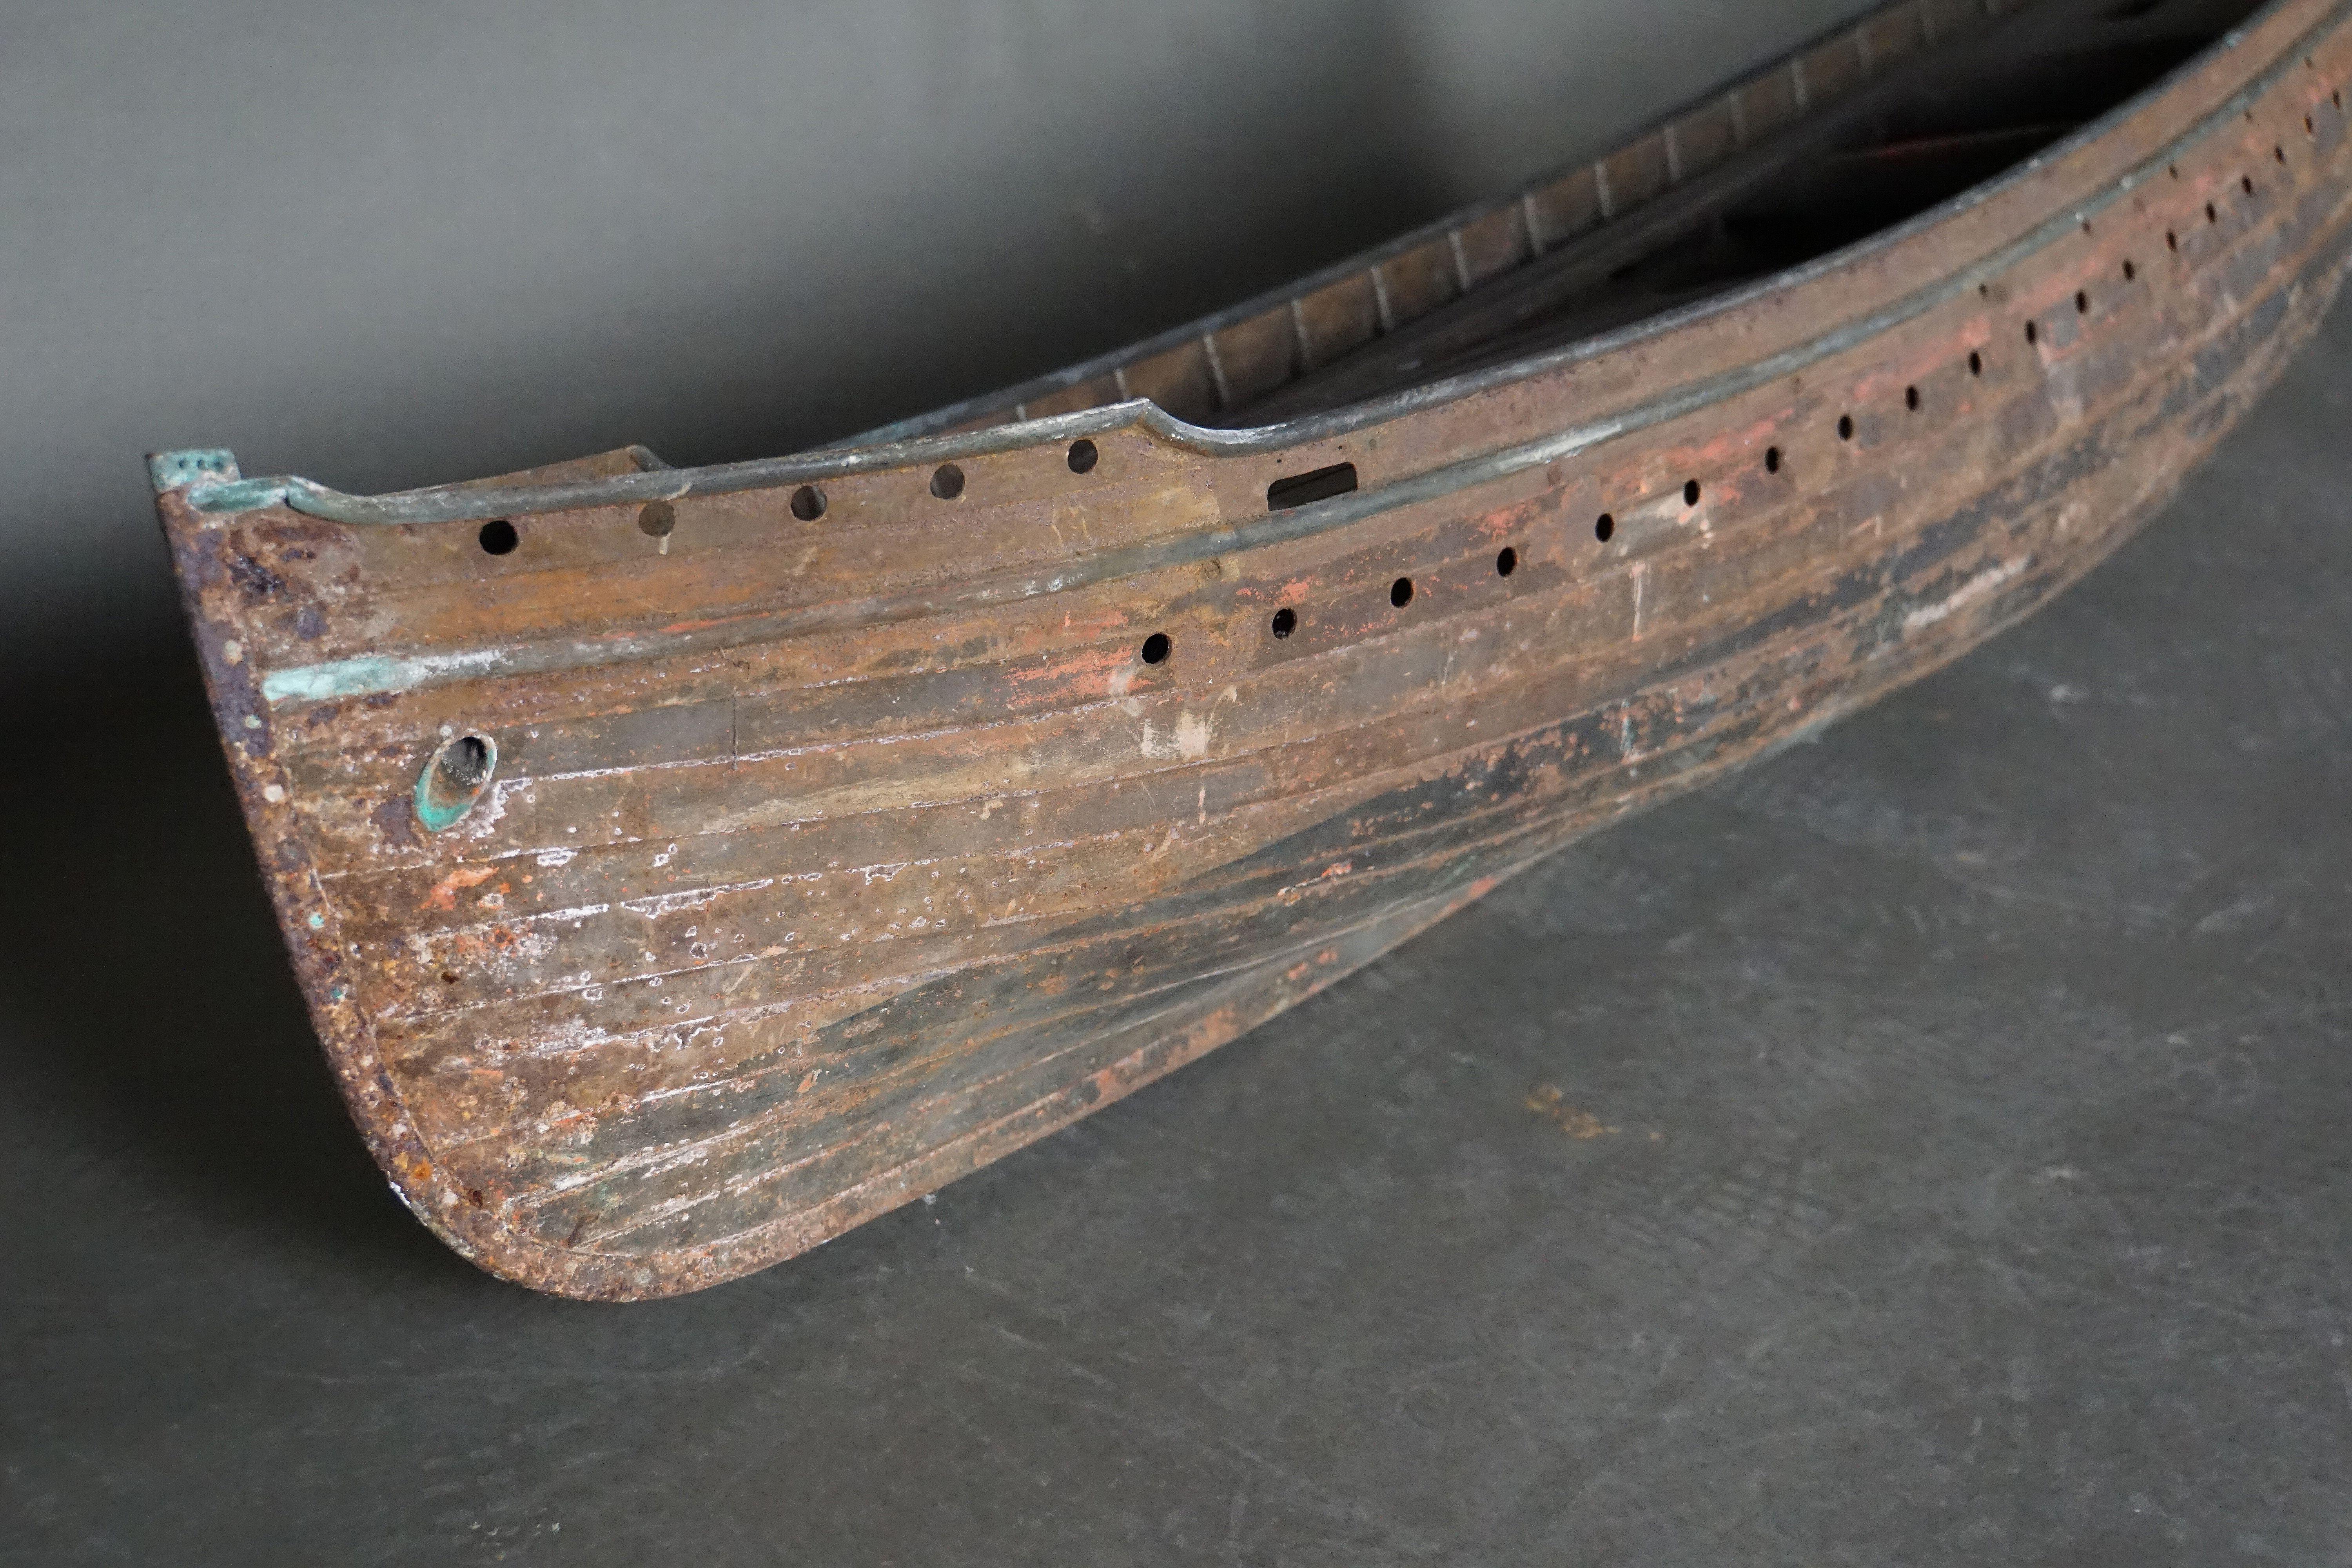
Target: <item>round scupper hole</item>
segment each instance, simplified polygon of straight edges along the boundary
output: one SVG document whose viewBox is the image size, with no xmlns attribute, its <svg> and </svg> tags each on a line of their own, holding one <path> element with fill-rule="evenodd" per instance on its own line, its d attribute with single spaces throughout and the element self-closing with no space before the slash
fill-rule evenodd
<svg viewBox="0 0 2352 1568">
<path fill-rule="evenodd" d="M 936 499 L 953 500 L 961 496 L 965 487 L 965 476 L 957 465 L 950 463 L 940 466 L 932 475 L 929 484 L 929 491 Z"/>
<path fill-rule="evenodd" d="M 2024 327 L 2024 333 L 2025 339 L 2030 345 L 2038 344 L 2039 334 L 2037 322 L 2029 321 Z"/>
<path fill-rule="evenodd" d="M 1518 558 L 1515 548 L 1507 546 L 1498 552 L 1496 561 L 1496 571 L 1499 576 L 1508 577 L 1515 572 L 1518 563 Z"/>
<path fill-rule="evenodd" d="M 2074 302 L 2078 314 L 2086 314 L 2089 308 L 2089 302 L 2087 292 L 2078 290 L 2074 297 Z"/>
<path fill-rule="evenodd" d="M 1390 599 L 1392 605 L 1401 608 L 1410 605 L 1414 595 L 1414 585 L 1411 578 L 1401 576 L 1392 583 L 1390 594 Z"/>
<path fill-rule="evenodd" d="M 1271 634 L 1277 639 L 1287 638 L 1297 629 L 1297 618 L 1296 611 L 1287 605 L 1276 610 L 1271 621 Z"/>
<path fill-rule="evenodd" d="M 1694 479 L 1686 480 L 1683 492 L 1683 497 L 1686 506 L 1695 507 L 1698 502 L 1702 494 L 1699 481 Z"/>
<path fill-rule="evenodd" d="M 1082 438 L 1074 442 L 1069 448 L 1067 458 L 1068 467 L 1073 473 L 1085 474 L 1091 471 L 1098 462 L 1098 450 L 1091 440 Z"/>
<path fill-rule="evenodd" d="M 1165 662 L 1170 656 L 1172 645 L 1168 636 L 1163 633 L 1152 633 L 1145 639 L 1140 649 L 1140 658 L 1146 665 L 1158 665 Z"/>
<path fill-rule="evenodd" d="M 1906 409 L 1916 413 L 1920 405 L 1920 395 L 1916 385 L 1906 387 L 1905 398 Z"/>
<path fill-rule="evenodd" d="M 497 518 L 483 524 L 478 536 L 481 549 L 487 553 L 497 556 L 512 552 L 519 545 L 519 531 L 511 521 Z"/>
<path fill-rule="evenodd" d="M 790 503 L 790 510 L 795 518 L 803 521 L 813 521 L 822 518 L 827 508 L 827 500 L 823 491 L 814 485 L 803 485 L 793 491 Z"/>
<path fill-rule="evenodd" d="M 1980 353 L 1972 350 L 1968 360 L 1969 371 L 1972 375 L 1981 376 L 1983 366 Z"/>
<path fill-rule="evenodd" d="M 1777 446 L 1769 447 L 1765 455 L 1764 464 L 1768 473 L 1776 474 L 1780 471 L 1782 464 L 1782 453 Z"/>
<path fill-rule="evenodd" d="M 1599 542 L 1607 542 L 1612 538 L 1615 526 L 1613 514 L 1604 513 L 1599 516 L 1596 521 L 1594 530 L 1596 538 Z"/>
<path fill-rule="evenodd" d="M 677 517 L 674 506 L 667 500 L 656 500 L 648 503 L 639 510 L 638 523 L 641 532 L 654 539 L 666 539 L 675 531 Z"/>
<path fill-rule="evenodd" d="M 2137 270 L 2136 263 L 2127 258 L 2123 264 L 2123 275 L 2126 281 L 2132 281 L 2136 279 Z"/>
<path fill-rule="evenodd" d="M 1850 415 L 1842 415 L 1837 424 L 1837 434 L 1842 441 L 1851 441 L 1854 435 L 1854 422 Z"/>
</svg>

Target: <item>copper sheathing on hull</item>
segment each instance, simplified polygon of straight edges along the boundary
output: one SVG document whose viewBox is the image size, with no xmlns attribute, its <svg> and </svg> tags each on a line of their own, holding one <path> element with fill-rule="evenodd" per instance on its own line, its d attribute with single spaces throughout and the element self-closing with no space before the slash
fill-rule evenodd
<svg viewBox="0 0 2352 1568">
<path fill-rule="evenodd" d="M 219 453 L 156 458 L 159 503 L 239 791 L 312 1014 L 360 1127 L 410 1207 L 482 1268 L 550 1292 L 617 1300 L 688 1291 L 785 1258 L 1053 1130 L 1254 1026 L 1580 835 L 1753 757 L 1949 660 L 2089 569 L 2157 508 L 2315 327 L 2345 264 L 2351 43 L 2336 0 L 2282 0 L 2081 132 L 1907 226 L 1660 317 L 1494 361 L 1454 379 L 1259 426 L 1207 426 L 1218 401 L 1278 397 L 1414 328 L 1404 300 L 1507 288 L 1571 226 L 1635 221 L 1760 138 L 1755 117 L 1981 16 L 1974 3 L 1895 6 L 1597 164 L 1445 230 L 1441 277 L 1429 235 L 1306 291 L 1195 335 L 1200 385 L 1183 390 L 1168 343 L 999 405 L 975 405 L 866 445 L 725 468 L 671 471 L 640 452 L 439 491 L 373 499 L 239 476 Z"/>
</svg>

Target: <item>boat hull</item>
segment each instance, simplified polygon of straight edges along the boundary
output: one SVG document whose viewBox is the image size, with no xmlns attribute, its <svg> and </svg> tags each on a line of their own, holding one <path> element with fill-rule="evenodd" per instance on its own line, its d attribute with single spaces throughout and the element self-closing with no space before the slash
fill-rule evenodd
<svg viewBox="0 0 2352 1568">
<path fill-rule="evenodd" d="M 668 1295 L 771 1265 L 1031 1141 L 1253 1027 L 1570 841 L 1787 742 L 1950 660 L 2085 573 L 2160 506 L 2315 327 L 2346 266 L 2352 174 L 2342 96 L 2352 56 L 2339 5 L 2287 3 L 2091 134 L 1903 231 L 1765 287 L 1357 422 L 1221 434 L 1135 405 L 738 471 L 562 470 L 417 504 L 440 521 L 338 520 L 315 494 L 188 462 L 160 474 L 160 504 L 237 782 L 312 1012 L 357 1120 L 405 1201 L 467 1257 L 533 1288 L 600 1300 Z M 491 771 L 445 826 L 425 797 L 437 759 L 472 735 L 492 747 Z M 1289 508 L 1282 486 L 1345 466 L 1353 489 Z"/>
</svg>

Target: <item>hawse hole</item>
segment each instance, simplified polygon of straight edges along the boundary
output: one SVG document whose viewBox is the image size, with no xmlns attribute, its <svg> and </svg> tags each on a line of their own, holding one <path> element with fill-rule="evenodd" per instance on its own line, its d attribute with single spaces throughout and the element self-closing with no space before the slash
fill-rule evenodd
<svg viewBox="0 0 2352 1568">
<path fill-rule="evenodd" d="M 446 781 L 459 790 L 472 790 L 487 782 L 492 768 L 492 748 L 482 736 L 469 734 L 459 738 L 442 752 L 437 767 Z"/>
<path fill-rule="evenodd" d="M 414 805 L 418 819 L 430 833 L 445 832 L 467 815 L 485 791 L 496 769 L 498 753 L 495 742 L 486 735 L 469 732 L 446 742 L 427 761 L 414 788 Z"/>
<path fill-rule="evenodd" d="M 1146 665 L 1158 665 L 1163 663 L 1170 656 L 1172 645 L 1167 634 L 1155 632 L 1147 637 L 1140 647 L 1140 658 Z"/>
<path fill-rule="evenodd" d="M 1402 609 L 1411 603 L 1414 595 L 1414 584 L 1410 577 L 1401 576 L 1392 583 L 1390 594 L 1391 604 L 1394 606 Z"/>
</svg>

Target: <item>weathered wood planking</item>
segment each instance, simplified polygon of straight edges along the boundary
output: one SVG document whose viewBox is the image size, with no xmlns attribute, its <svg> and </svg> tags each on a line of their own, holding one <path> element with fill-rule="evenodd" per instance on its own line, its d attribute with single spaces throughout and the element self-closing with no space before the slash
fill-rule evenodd
<svg viewBox="0 0 2352 1568">
<path fill-rule="evenodd" d="M 1745 760 L 1948 660 L 2084 573 L 2156 508 L 2310 331 L 2343 271 L 2352 172 L 2342 96 L 2352 57 L 2341 4 L 2284 0 L 2104 125 L 1918 224 L 1746 293 L 1362 416 L 1222 435 L 1064 385 L 1068 414 L 1021 423 L 966 408 L 965 430 L 735 470 L 662 470 L 616 458 L 437 494 L 447 521 L 335 521 L 314 487 L 247 480 L 200 454 L 159 458 L 159 501 L 236 777 L 305 990 L 356 1119 L 406 1202 L 467 1258 L 540 1289 L 614 1300 L 693 1289 L 776 1261 L 1029 1141 L 1252 1026 L 1578 836 Z M 1970 8 L 1900 5 L 1530 199 L 1476 211 L 1445 232 L 1455 294 L 1539 256 L 1577 190 L 1612 192 L 1579 225 L 1714 164 L 1759 128 L 1731 111 L 1789 82 L 1857 80 Z M 1344 275 L 1208 332 L 1232 402 L 1397 322 Z M 494 743 L 496 766 L 474 807 L 437 834 L 418 819 L 418 775 L 448 740 Z M 1290 512 L 1268 509 L 1268 485 L 1346 462 L 1356 489 Z M 1376 263 L 1386 293 L 1437 252 L 1422 237 Z"/>
</svg>

